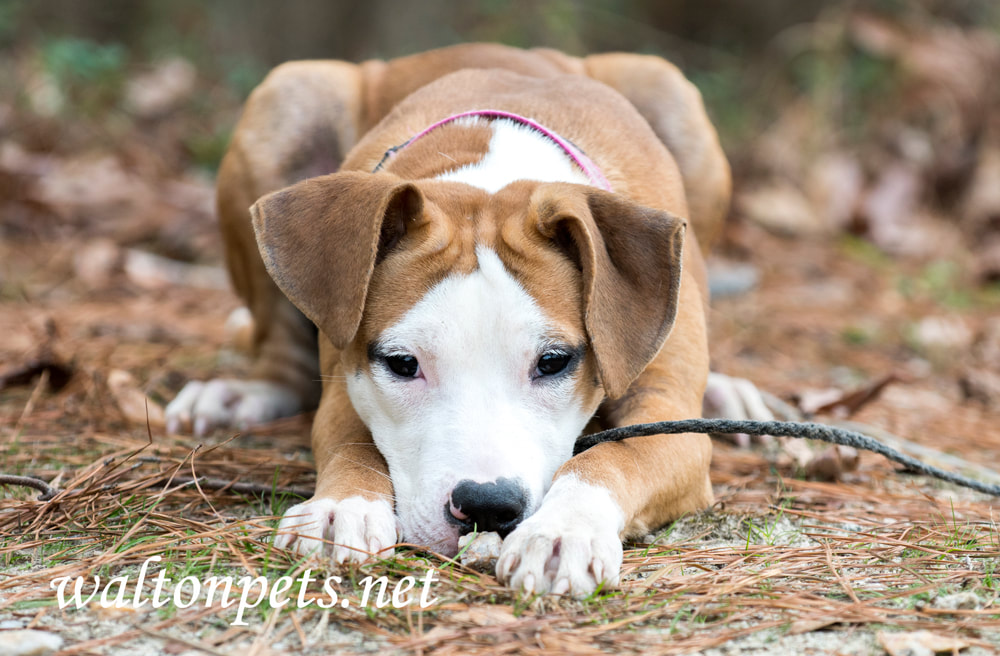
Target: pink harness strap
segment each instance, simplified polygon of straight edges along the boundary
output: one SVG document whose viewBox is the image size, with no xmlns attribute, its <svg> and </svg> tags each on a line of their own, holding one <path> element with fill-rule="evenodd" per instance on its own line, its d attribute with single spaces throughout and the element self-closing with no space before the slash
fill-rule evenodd
<svg viewBox="0 0 1000 656">
<path fill-rule="evenodd" d="M 437 128 L 460 119 L 468 117 L 481 117 L 497 119 L 507 119 L 526 126 L 543 135 L 561 148 L 569 157 L 587 176 L 592 185 L 607 191 L 612 191 L 611 186 L 600 169 L 583 151 L 567 140 L 536 122 L 532 120 L 510 112 L 495 110 L 473 110 L 454 115 L 432 124 L 402 144 L 389 149 L 375 168 L 373 172 L 377 172 L 397 153 Z"/>
</svg>

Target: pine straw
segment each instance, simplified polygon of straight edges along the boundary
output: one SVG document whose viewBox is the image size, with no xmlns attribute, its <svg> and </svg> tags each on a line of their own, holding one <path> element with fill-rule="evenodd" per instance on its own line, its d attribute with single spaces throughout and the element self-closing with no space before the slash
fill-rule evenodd
<svg viewBox="0 0 1000 656">
<path fill-rule="evenodd" d="M 233 365 L 216 361 L 225 313 L 235 303 L 229 294 L 172 288 L 156 294 L 112 288 L 79 290 L 29 301 L 2 301 L 0 359 L 18 363 L 44 338 L 36 327 L 50 320 L 60 330 L 56 346 L 78 371 L 66 388 L 53 395 L 41 385 L 5 389 L 0 397 L 0 473 L 37 476 L 64 490 L 59 498 L 43 504 L 29 488 L 0 487 L 0 616 L 66 635 L 68 654 L 181 651 L 195 646 L 208 653 L 347 653 L 389 647 L 425 654 L 548 653 L 690 653 L 744 637 L 832 631 L 870 635 L 885 625 L 962 636 L 968 643 L 1000 642 L 996 573 L 1000 550 L 995 500 L 901 474 L 881 458 L 863 455 L 860 468 L 840 484 L 800 481 L 756 452 L 717 445 L 712 470 L 718 504 L 709 512 L 685 519 L 658 536 L 654 546 L 638 545 L 626 550 L 622 590 L 583 601 L 550 598 L 518 599 L 487 574 L 467 570 L 439 556 L 404 547 L 396 560 L 345 570 L 341 594 L 356 601 L 364 575 L 421 576 L 431 566 L 440 572 L 433 594 L 441 600 L 429 611 L 349 608 L 307 609 L 248 615 L 248 627 L 231 626 L 233 609 L 195 607 L 160 613 L 101 610 L 59 611 L 48 583 L 59 576 L 132 574 L 148 557 L 160 555 L 169 575 L 295 576 L 311 565 L 268 546 L 276 517 L 295 497 L 241 494 L 180 481 L 195 476 L 280 488 L 311 488 L 315 479 L 308 451 L 307 422 L 293 420 L 238 439 L 200 442 L 126 426 L 103 381 L 110 368 L 130 370 L 155 400 L 170 399 L 186 378 L 241 374 Z M 720 370 L 747 376 L 787 398 L 804 386 L 829 385 L 830 362 L 842 363 L 875 379 L 904 364 L 909 355 L 891 342 L 860 347 L 835 338 L 853 316 L 879 316 L 877 303 L 855 310 L 829 305 L 803 310 L 785 298 L 786 278 L 803 281 L 816 261 L 857 290 L 872 285 L 870 270 L 812 246 L 762 242 L 760 262 L 780 261 L 793 271 L 783 278 L 766 271 L 761 292 L 713 309 L 713 352 Z M 885 395 L 858 418 L 912 440 L 989 464 L 1000 451 L 999 412 L 959 400 L 946 382 L 956 374 L 950 370 Z M 41 249 L 33 261 L 44 280 L 69 278 Z M 951 609 L 942 599 L 960 590 L 974 594 L 974 603 Z M 976 308 L 968 320 L 983 323 L 988 311 Z M 3 255 L 26 258 L 24 249 Z"/>
<path fill-rule="evenodd" d="M 441 601 L 429 611 L 345 608 L 323 611 L 311 608 L 254 615 L 248 627 L 229 626 L 234 611 L 197 605 L 162 618 L 134 612 L 123 619 L 133 628 L 71 644 L 63 654 L 89 654 L 151 638 L 221 654 L 240 644 L 261 651 L 278 641 L 292 654 L 335 648 L 323 626 L 357 631 L 382 644 L 417 653 L 689 653 L 764 630 L 795 634 L 835 627 L 891 626 L 961 635 L 972 644 L 987 644 L 980 636 L 1000 631 L 996 586 L 987 589 L 983 571 L 1000 556 L 1000 540 L 991 505 L 970 495 L 940 491 L 897 477 L 877 458 L 866 459 L 855 484 L 818 483 L 776 477 L 757 454 L 718 447 L 716 487 L 720 501 L 712 511 L 682 521 L 651 545 L 636 545 L 626 552 L 623 589 L 580 602 L 549 597 L 517 599 L 490 575 L 468 570 L 440 556 L 403 546 L 398 559 L 345 570 L 342 595 L 360 599 L 359 579 L 367 575 L 420 576 L 432 565 L 442 581 L 432 591 Z M 94 433 L 70 450 L 58 435 L 31 436 L 31 449 L 11 449 L 5 468 L 52 460 L 65 475 L 61 493 L 50 502 L 34 501 L 34 491 L 18 490 L 0 501 L 0 563 L 11 572 L 0 578 L 0 608 L 41 626 L 56 616 L 72 623 L 75 611 L 58 611 L 49 582 L 58 576 L 129 573 L 150 556 L 162 555 L 170 576 L 181 571 L 225 571 L 274 578 L 316 567 L 268 545 L 278 511 L 293 499 L 254 498 L 177 482 L 181 476 L 202 476 L 282 487 L 311 484 L 313 475 L 307 463 L 287 459 L 280 451 L 232 440 L 211 446 L 193 445 L 184 440 L 144 439 L 138 431 L 113 435 Z M 979 596 L 977 607 L 950 609 L 933 604 L 938 591 L 970 590 Z M 123 618 L 109 610 L 94 609 L 98 617 Z M 339 649 L 362 649 L 349 641 Z"/>
</svg>

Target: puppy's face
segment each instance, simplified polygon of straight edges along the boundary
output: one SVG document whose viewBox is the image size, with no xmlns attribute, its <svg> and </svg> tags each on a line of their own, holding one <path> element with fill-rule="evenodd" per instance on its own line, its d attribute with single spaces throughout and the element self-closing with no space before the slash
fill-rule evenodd
<svg viewBox="0 0 1000 656">
<path fill-rule="evenodd" d="M 262 198 L 251 211 L 262 258 L 275 282 L 340 351 L 348 395 L 389 466 L 403 539 L 454 554 L 459 535 L 472 530 L 508 532 L 538 507 L 558 467 L 571 457 L 574 443 L 603 398 L 621 396 L 658 351 L 670 329 L 677 308 L 684 221 L 585 185 L 518 181 L 492 193 L 457 182 L 434 181 L 406 182 L 392 175 L 349 172 L 315 178 Z"/>
<path fill-rule="evenodd" d="M 474 528 L 507 532 L 536 510 L 558 467 L 572 455 L 573 446 L 602 397 L 582 320 L 578 277 L 567 270 L 546 270 L 544 258 L 531 258 L 530 247 L 522 241 L 526 267 L 533 268 L 535 277 L 576 278 L 576 284 L 555 295 L 538 298 L 514 275 L 495 250 L 486 245 L 473 246 L 475 268 L 467 272 L 453 272 L 435 284 L 396 321 L 364 334 L 364 361 L 349 369 L 347 384 L 352 403 L 370 430 L 389 467 L 395 492 L 396 510 L 405 539 L 448 553 L 455 553 L 459 535 Z M 381 286 L 370 294 L 369 303 L 379 303 L 380 294 L 393 294 L 393 285 Z M 397 284 L 426 284 L 416 279 Z M 565 305 L 561 313 L 550 308 L 554 305 Z"/>
<path fill-rule="evenodd" d="M 558 467 L 572 455 L 573 445 L 603 396 L 583 319 L 581 272 L 571 257 L 538 232 L 530 201 L 532 186 L 518 184 L 493 195 L 456 183 L 422 184 L 422 218 L 410 224 L 373 270 L 361 324 L 351 346 L 343 351 L 348 393 L 388 464 L 393 483 L 397 513 L 405 539 L 453 554 L 459 535 L 473 529 L 508 532 L 538 507 Z"/>
</svg>

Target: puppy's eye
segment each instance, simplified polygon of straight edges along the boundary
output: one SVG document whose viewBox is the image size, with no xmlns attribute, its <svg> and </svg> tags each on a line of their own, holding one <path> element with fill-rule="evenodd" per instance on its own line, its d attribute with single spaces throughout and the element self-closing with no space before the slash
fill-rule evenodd
<svg viewBox="0 0 1000 656">
<path fill-rule="evenodd" d="M 572 360 L 572 354 L 567 353 L 560 351 L 550 351 L 545 353 L 540 357 L 536 367 L 536 374 L 539 376 L 553 376 L 565 370 Z"/>
<path fill-rule="evenodd" d="M 398 376 L 405 378 L 413 378 L 419 373 L 419 365 L 417 359 L 410 355 L 388 355 L 384 357 L 384 361 L 390 370 Z"/>
</svg>

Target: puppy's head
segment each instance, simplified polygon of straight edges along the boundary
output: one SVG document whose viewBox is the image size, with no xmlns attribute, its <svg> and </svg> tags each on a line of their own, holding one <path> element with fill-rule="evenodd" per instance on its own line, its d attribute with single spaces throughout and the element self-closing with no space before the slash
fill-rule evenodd
<svg viewBox="0 0 1000 656">
<path fill-rule="evenodd" d="M 575 441 L 605 396 L 620 397 L 660 349 L 676 313 L 685 222 L 667 213 L 642 207 L 614 194 L 575 184 L 516 182 L 493 194 L 459 183 L 435 181 L 407 182 L 389 174 L 345 172 L 311 179 L 264 197 L 251 210 L 260 252 L 271 276 L 285 293 L 339 350 L 351 400 L 388 464 L 395 492 L 396 510 L 405 539 L 453 554 L 459 534 L 475 529 L 508 532 L 537 508 L 558 467 L 571 457 Z"/>
</svg>

